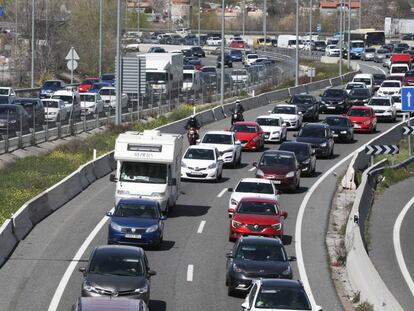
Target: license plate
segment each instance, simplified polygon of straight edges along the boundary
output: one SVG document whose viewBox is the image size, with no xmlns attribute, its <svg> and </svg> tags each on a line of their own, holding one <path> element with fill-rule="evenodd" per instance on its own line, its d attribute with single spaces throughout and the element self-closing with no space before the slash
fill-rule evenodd
<svg viewBox="0 0 414 311">
<path fill-rule="evenodd" d="M 354 124 L 354 128 L 360 128 L 360 125 Z"/>
<path fill-rule="evenodd" d="M 203 173 L 202 172 L 194 171 L 190 173 L 193 175 L 202 175 Z"/>
<path fill-rule="evenodd" d="M 128 238 L 137 239 L 141 239 L 142 237 L 141 235 L 133 234 L 126 234 L 125 237 Z"/>
<path fill-rule="evenodd" d="M 332 106 L 328 106 L 327 109 L 334 110 L 336 108 Z"/>
<path fill-rule="evenodd" d="M 274 180 L 273 183 L 276 184 L 281 184 L 281 181 L 279 180 Z"/>
<path fill-rule="evenodd" d="M 340 135 L 336 134 L 333 134 L 333 137 L 338 137 Z"/>
<path fill-rule="evenodd" d="M 3 126 L 1 127 L 6 126 L 6 123 L 4 123 L 0 122 L 0 126 Z"/>
<path fill-rule="evenodd" d="M 269 138 L 269 135 L 266 135 L 263 137 L 268 138 Z"/>
</svg>

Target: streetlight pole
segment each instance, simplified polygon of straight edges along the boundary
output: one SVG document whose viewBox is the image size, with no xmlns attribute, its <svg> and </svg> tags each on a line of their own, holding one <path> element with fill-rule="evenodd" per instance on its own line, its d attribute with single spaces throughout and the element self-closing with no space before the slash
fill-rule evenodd
<svg viewBox="0 0 414 311">
<path fill-rule="evenodd" d="M 309 23 L 309 36 L 310 34 L 309 41 L 309 57 L 313 56 L 312 55 L 312 44 L 311 46 L 312 40 L 312 6 L 313 8 L 312 0 L 310 0 L 310 6 Z"/>
<path fill-rule="evenodd" d="M 201 46 L 201 0 L 198 0 L 198 45 Z"/>
<path fill-rule="evenodd" d="M 32 20 L 31 42 L 32 47 L 31 56 L 31 88 L 34 88 L 35 80 L 34 75 L 34 71 L 35 51 L 35 0 L 32 0 Z"/>
<path fill-rule="evenodd" d="M 137 34 L 139 37 L 140 27 L 140 11 L 141 13 L 140 5 L 141 7 L 140 2 L 140 0 L 137 0 L 137 10 L 136 8 L 137 12 L 137 33 L 139 34 Z"/>
<path fill-rule="evenodd" d="M 339 44 L 340 51 L 339 60 L 339 76 L 343 75 L 342 74 L 342 66 L 343 48 L 343 0 L 341 0 L 340 3 L 340 22 L 339 39 L 340 37 Z"/>
<path fill-rule="evenodd" d="M 121 122 L 121 51 L 120 47 L 121 39 L 121 0 L 117 0 L 117 26 L 116 49 L 116 63 L 117 61 L 116 68 L 116 97 L 115 120 L 115 124 L 120 126 Z"/>
<path fill-rule="evenodd" d="M 222 10 L 221 15 L 222 13 L 221 20 L 221 72 L 220 91 L 220 103 L 223 108 L 224 104 L 224 80 L 225 74 L 224 76 L 225 68 L 225 64 L 224 55 L 225 55 L 224 51 L 225 31 L 225 0 L 222 0 Z"/>
<path fill-rule="evenodd" d="M 350 36 L 351 26 L 351 17 L 352 19 L 351 10 L 351 0 L 349 0 L 348 5 L 348 39 L 347 37 L 348 45 L 348 55 L 347 53 L 348 70 L 352 69 L 351 68 L 350 55 L 351 46 L 350 48 L 350 42 L 351 34 Z"/>
<path fill-rule="evenodd" d="M 103 35 L 102 31 L 103 25 L 103 0 L 99 0 L 99 77 L 101 77 L 102 73 L 102 58 L 103 40 Z"/>
<path fill-rule="evenodd" d="M 242 30 L 243 40 L 247 40 L 245 38 L 246 19 L 246 0 L 243 0 L 243 6 L 242 11 L 243 9 L 242 24 Z"/>
<path fill-rule="evenodd" d="M 358 29 L 361 29 L 362 25 L 362 0 L 360 0 L 359 13 L 359 24 Z"/>
<path fill-rule="evenodd" d="M 266 50 L 266 46 L 267 32 L 267 28 L 266 30 L 267 24 L 267 0 L 264 0 L 264 8 L 263 12 L 264 16 L 263 21 L 263 27 L 264 43 L 264 50 Z"/>
<path fill-rule="evenodd" d="M 298 86 L 299 84 L 299 0 L 296 0 L 296 50 L 295 72 L 295 86 Z"/>
</svg>

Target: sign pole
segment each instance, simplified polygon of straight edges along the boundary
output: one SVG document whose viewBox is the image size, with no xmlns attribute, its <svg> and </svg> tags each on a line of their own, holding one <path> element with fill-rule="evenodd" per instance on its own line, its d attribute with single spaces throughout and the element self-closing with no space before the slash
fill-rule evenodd
<svg viewBox="0 0 414 311">
<path fill-rule="evenodd" d="M 412 155 L 411 144 L 411 135 L 408 135 L 408 153 L 410 159 Z M 407 115 L 408 121 L 408 126 L 411 127 L 411 121 L 410 114 L 409 111 Z"/>
</svg>

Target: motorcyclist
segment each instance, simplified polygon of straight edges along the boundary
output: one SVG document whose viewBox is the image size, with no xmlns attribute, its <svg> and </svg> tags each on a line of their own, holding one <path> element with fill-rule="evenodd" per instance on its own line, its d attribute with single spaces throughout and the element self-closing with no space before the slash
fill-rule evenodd
<svg viewBox="0 0 414 311">
<path fill-rule="evenodd" d="M 202 127 L 197 119 L 193 114 L 188 120 L 185 126 L 185 129 L 188 130 L 191 128 L 194 128 L 198 130 Z"/>
<path fill-rule="evenodd" d="M 242 104 L 241 104 L 239 100 L 236 100 L 236 103 L 234 111 L 232 115 L 231 122 L 231 124 L 238 121 L 244 121 L 243 112 L 244 112 L 244 108 Z"/>
<path fill-rule="evenodd" d="M 244 108 L 242 104 L 241 105 L 240 100 L 236 100 L 235 113 L 239 113 L 243 114 L 244 112 Z"/>
</svg>

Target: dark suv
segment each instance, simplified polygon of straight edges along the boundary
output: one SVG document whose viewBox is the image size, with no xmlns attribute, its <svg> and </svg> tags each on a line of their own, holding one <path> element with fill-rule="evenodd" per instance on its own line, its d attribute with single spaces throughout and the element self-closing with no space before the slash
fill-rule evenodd
<svg viewBox="0 0 414 311">
<path fill-rule="evenodd" d="M 332 157 L 334 152 L 334 138 L 330 128 L 327 124 L 315 123 L 316 124 L 306 123 L 302 128 L 297 135 L 295 134 L 297 142 L 302 142 L 309 143 L 315 151 L 317 156 L 328 157 Z"/>
<path fill-rule="evenodd" d="M 326 90 L 323 94 L 320 95 L 320 113 L 343 113 L 347 112 L 350 107 L 349 99 L 347 92 L 343 89 L 339 89 L 331 88 Z"/>
<path fill-rule="evenodd" d="M 45 113 L 42 101 L 40 99 L 36 98 L 16 98 L 13 102 L 13 104 L 22 106 L 26 111 L 29 116 L 29 125 L 31 128 L 36 126 L 36 124 L 40 126 L 44 124 L 45 120 Z"/>
<path fill-rule="evenodd" d="M 290 99 L 289 101 L 285 101 L 289 104 L 295 105 L 298 107 L 298 111 L 303 113 L 302 114 L 304 119 L 312 120 L 314 121 L 318 121 L 319 119 L 319 103 L 314 96 L 306 94 L 301 94 L 297 95 L 293 95 Z"/>
<path fill-rule="evenodd" d="M 232 60 L 231 56 L 227 53 L 225 53 L 224 56 L 224 66 L 227 67 L 231 68 L 233 67 Z M 217 59 L 217 68 L 221 68 L 221 62 L 222 64 L 221 58 L 221 54 L 220 54 Z"/>
<path fill-rule="evenodd" d="M 203 49 L 201 47 L 197 46 L 193 47 L 191 47 L 191 52 L 193 56 L 201 57 L 205 57 L 205 53 Z"/>
<path fill-rule="evenodd" d="M 0 106 L 0 134 L 5 134 L 10 136 L 15 135 L 18 130 L 24 133 L 28 132 L 29 128 L 29 117 L 26 111 L 23 107 L 16 105 L 4 104 Z"/>
</svg>

